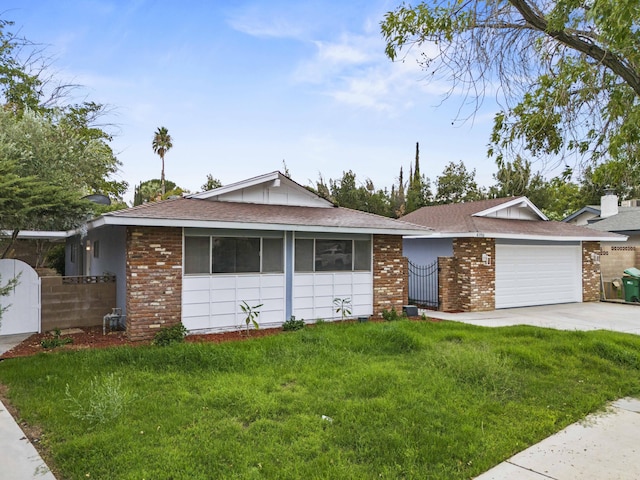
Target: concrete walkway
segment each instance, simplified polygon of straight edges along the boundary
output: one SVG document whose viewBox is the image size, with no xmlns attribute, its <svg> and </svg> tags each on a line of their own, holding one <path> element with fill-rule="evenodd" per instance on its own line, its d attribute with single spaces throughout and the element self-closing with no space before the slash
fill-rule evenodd
<svg viewBox="0 0 640 480">
<path fill-rule="evenodd" d="M 580 330 L 585 331 L 603 329 L 627 333 L 640 334 L 640 305 L 598 302 L 589 302 L 504 309 L 486 312 L 449 313 L 426 310 L 422 311 L 429 317 L 466 323 L 480 326 L 495 327 L 518 325 L 528 325 L 565 330 Z"/>
<path fill-rule="evenodd" d="M 640 400 L 627 398 L 614 402 L 607 412 L 588 416 L 582 421 L 571 425 L 558 433 L 519 453 L 476 478 L 476 480 L 577 480 L 636 480 L 640 478 Z"/>
<path fill-rule="evenodd" d="M 4 405 L 0 401 L 0 479 L 5 480 L 56 480 L 54 476 L 46 465 L 33 445 L 29 441 L 13 418 L 6 409 Z"/>
</svg>

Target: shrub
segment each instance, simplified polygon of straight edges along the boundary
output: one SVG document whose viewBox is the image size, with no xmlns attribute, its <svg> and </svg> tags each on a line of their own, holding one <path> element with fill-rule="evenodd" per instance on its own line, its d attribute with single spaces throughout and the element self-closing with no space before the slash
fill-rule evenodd
<svg viewBox="0 0 640 480">
<path fill-rule="evenodd" d="M 174 343 L 178 343 L 183 342 L 185 337 L 187 333 L 187 330 L 182 323 L 178 323 L 168 327 L 161 328 L 155 336 L 153 342 L 154 345 L 162 346 L 166 346 Z"/>
<path fill-rule="evenodd" d="M 399 314 L 398 313 L 395 309 L 395 307 L 392 307 L 391 310 L 384 309 L 382 312 L 382 316 L 385 321 L 395 321 L 400 320 L 404 316 Z"/>
<path fill-rule="evenodd" d="M 50 338 L 46 338 L 41 341 L 41 346 L 46 349 L 51 349 L 59 347 L 64 345 L 73 343 L 73 339 L 70 337 L 61 337 L 61 332 L 59 328 L 55 328 L 53 331 L 53 336 Z"/>
<path fill-rule="evenodd" d="M 294 331 L 299 330 L 305 327 L 305 323 L 303 319 L 297 320 L 296 320 L 295 316 L 290 316 L 292 317 L 288 320 L 284 322 L 282 327 L 284 331 Z"/>
</svg>

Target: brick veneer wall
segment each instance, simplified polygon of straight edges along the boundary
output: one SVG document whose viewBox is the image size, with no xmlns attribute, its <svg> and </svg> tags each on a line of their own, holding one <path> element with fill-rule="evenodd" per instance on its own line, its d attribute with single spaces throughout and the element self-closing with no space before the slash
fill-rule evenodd
<svg viewBox="0 0 640 480">
<path fill-rule="evenodd" d="M 182 264 L 182 232 L 181 228 L 156 227 L 127 227 L 126 275 L 127 281 L 127 315 L 126 320 L 128 337 L 133 340 L 145 340 L 152 339 L 160 327 L 170 326 L 181 322 Z"/>
<path fill-rule="evenodd" d="M 453 242 L 453 253 L 457 261 L 457 274 L 460 302 L 460 310 L 469 312 L 476 311 L 489 311 L 495 309 L 495 240 L 490 238 L 456 238 Z M 483 264 L 482 254 L 488 254 L 491 258 L 491 266 Z"/>
<path fill-rule="evenodd" d="M 402 307 L 408 303 L 408 259 L 402 256 L 402 237 L 394 235 L 373 235 L 373 317 L 382 317 L 382 310 L 390 310 L 394 308 L 398 313 L 402 313 Z"/>
<path fill-rule="evenodd" d="M 597 256 L 600 252 L 600 242 L 582 242 L 582 296 L 583 302 L 596 301 L 600 301 L 600 263 Z"/>
<path fill-rule="evenodd" d="M 460 290 L 457 269 L 457 259 L 453 257 L 438 257 L 438 308 L 440 311 L 451 312 L 461 311 Z"/>
</svg>

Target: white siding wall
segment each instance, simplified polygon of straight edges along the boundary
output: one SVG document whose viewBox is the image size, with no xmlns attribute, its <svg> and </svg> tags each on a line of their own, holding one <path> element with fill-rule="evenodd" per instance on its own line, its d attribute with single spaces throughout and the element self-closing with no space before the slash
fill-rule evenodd
<svg viewBox="0 0 640 480">
<path fill-rule="evenodd" d="M 240 307 L 241 302 L 245 301 L 251 306 L 263 303 L 257 321 L 262 328 L 280 325 L 285 321 L 285 279 L 284 274 L 239 275 L 183 276 L 182 316 L 185 327 L 191 331 L 216 331 L 233 330 L 246 326 L 245 317 Z"/>
<path fill-rule="evenodd" d="M 328 320 L 341 318 L 340 313 L 336 313 L 336 309 L 333 302 L 335 298 L 349 298 L 351 302 L 351 317 L 368 316 L 373 313 L 373 277 L 371 272 L 327 272 L 325 273 L 296 273 L 294 277 L 293 290 L 293 314 L 296 318 L 311 321 L 317 319 L 323 319 Z"/>
</svg>

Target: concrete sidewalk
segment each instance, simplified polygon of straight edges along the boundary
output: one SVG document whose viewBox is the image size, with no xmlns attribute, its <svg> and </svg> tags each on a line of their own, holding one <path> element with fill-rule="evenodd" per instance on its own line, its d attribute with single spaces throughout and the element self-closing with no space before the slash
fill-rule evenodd
<svg viewBox="0 0 640 480">
<path fill-rule="evenodd" d="M 425 310 L 420 311 L 429 317 L 439 319 L 456 321 L 480 326 L 497 327 L 516 325 L 528 325 L 565 330 L 575 330 L 586 331 L 602 329 L 635 334 L 640 334 L 640 305 L 599 302 L 589 302 L 504 309 L 484 312 L 475 312 L 453 313 Z"/>
<path fill-rule="evenodd" d="M 617 480 L 636 480 L 640 478 L 640 461 L 638 455 L 640 451 L 640 400 L 627 398 L 614 402 L 607 412 L 588 416 L 585 420 L 571 425 L 558 433 L 519 453 L 476 478 L 476 480 Z"/>
<path fill-rule="evenodd" d="M 0 401 L 0 477 L 4 480 L 55 480 L 54 476 L 44 462 L 35 448 L 26 437 L 11 415 L 6 409 L 4 405 Z"/>
</svg>

